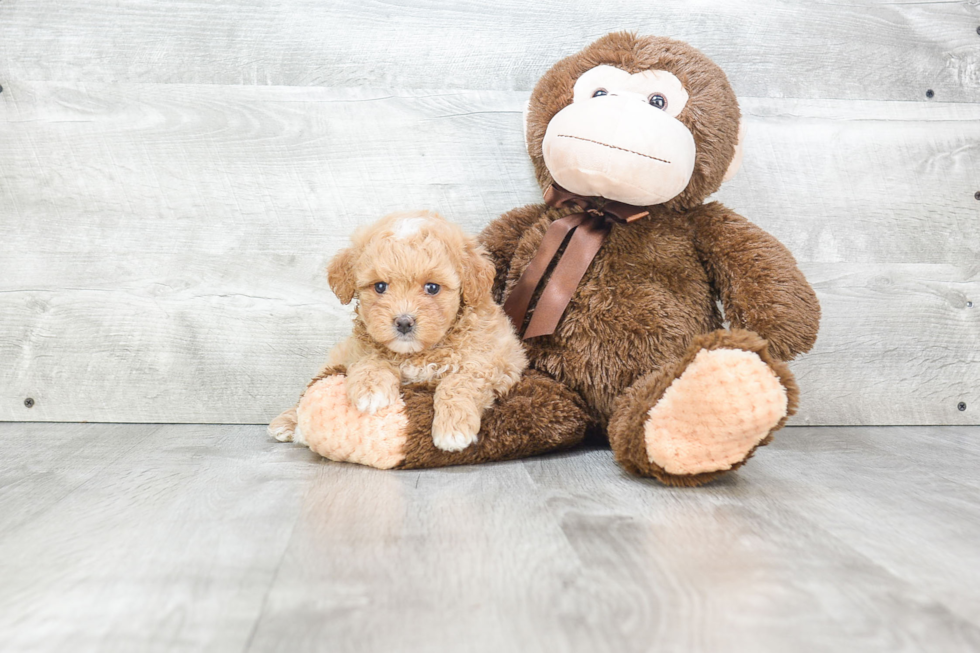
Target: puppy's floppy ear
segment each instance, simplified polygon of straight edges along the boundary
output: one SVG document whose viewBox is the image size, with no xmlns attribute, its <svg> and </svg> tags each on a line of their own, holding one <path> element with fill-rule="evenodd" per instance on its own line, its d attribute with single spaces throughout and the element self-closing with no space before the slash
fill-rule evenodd
<svg viewBox="0 0 980 653">
<path fill-rule="evenodd" d="M 491 301 L 491 292 L 496 270 L 483 248 L 471 240 L 466 243 L 462 255 L 462 262 L 460 268 L 461 288 L 463 303 L 472 306 L 477 306 Z"/>
<path fill-rule="evenodd" d="M 342 304 L 350 304 L 356 292 L 355 262 L 356 254 L 353 248 L 346 248 L 337 253 L 328 265 L 327 274 L 329 285 Z"/>
</svg>

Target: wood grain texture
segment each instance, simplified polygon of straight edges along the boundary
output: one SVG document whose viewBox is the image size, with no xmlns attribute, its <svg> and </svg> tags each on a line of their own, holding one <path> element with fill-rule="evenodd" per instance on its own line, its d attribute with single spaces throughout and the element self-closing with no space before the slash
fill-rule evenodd
<svg viewBox="0 0 980 653">
<path fill-rule="evenodd" d="M 933 89 L 938 100 L 971 102 L 980 99 L 980 42 L 975 31 L 980 10 L 972 0 L 941 2 L 857 0 L 800 3 L 783 0 L 709 2 L 705 1 L 665 0 L 652 4 L 630 0 L 525 2 L 514 0 L 486 3 L 440 0 L 347 2 L 312 0 L 183 1 L 176 5 L 140 0 L 65 3 L 58 0 L 7 0 L 0 5 L 0 83 L 14 85 L 19 81 L 144 82 L 309 86 L 379 86 L 403 88 L 530 90 L 547 67 L 607 32 L 625 29 L 680 38 L 702 49 L 729 73 L 737 93 L 744 96 L 907 100 L 924 98 L 926 89 Z"/>
<path fill-rule="evenodd" d="M 321 460 L 301 447 L 270 442 L 261 427 L 30 424 L 0 423 L 0 647 L 6 653 L 61 651 L 290 651 L 578 651 L 622 653 L 656 650 L 722 653 L 730 651 L 976 651 L 980 646 L 980 508 L 980 427 L 852 428 L 788 428 L 739 472 L 701 489 L 674 489 L 624 474 L 607 450 L 586 448 L 524 461 L 424 471 L 388 472 Z"/>
<path fill-rule="evenodd" d="M 764 493 L 772 493 L 781 504 L 794 507 L 834 537 L 849 545 L 899 578 L 941 602 L 957 614 L 977 624 L 980 617 L 980 594 L 960 592 L 961 581 L 980 588 L 980 549 L 972 545 L 980 535 L 980 481 L 977 474 L 980 461 L 975 427 L 918 428 L 912 427 L 862 429 L 792 429 L 786 435 L 793 440 L 775 449 L 764 461 Z M 917 514 L 945 515 L 926 529 L 917 528 Z M 855 485 L 872 484 L 877 488 L 872 495 L 853 491 Z M 925 553 L 941 543 L 945 553 L 933 556 Z M 791 460 L 799 456 L 808 462 L 798 469 Z"/>
<path fill-rule="evenodd" d="M 52 650 L 117 652 L 193 650 L 208 651 L 242 650 L 292 532 L 304 492 L 318 462 L 311 452 L 273 446 L 256 428 L 189 426 L 178 429 L 148 425 L 22 425 L 0 425 L 0 497 L 0 559 L 0 649 L 10 652 Z"/>
<path fill-rule="evenodd" d="M 6 89 L 0 96 L 5 145 L 0 154 L 0 419 L 264 423 L 289 404 L 348 326 L 348 312 L 329 293 L 321 271 L 355 226 L 400 208 L 435 208 L 475 232 L 500 212 L 540 199 L 519 132 L 525 92 L 422 91 L 37 82 Z M 977 262 L 980 246 L 980 204 L 973 197 L 980 161 L 980 105 L 962 104 L 752 99 L 741 100 L 749 129 L 744 168 L 717 197 L 777 236 L 794 252 L 819 292 L 825 313 L 817 349 L 795 365 L 804 390 L 799 424 L 977 423 L 980 327 Z"/>
<path fill-rule="evenodd" d="M 802 389 L 800 410 L 792 424 L 870 424 L 893 425 L 924 423 L 953 424 L 976 424 L 980 418 L 980 390 L 977 375 L 980 370 L 980 319 L 976 301 L 968 307 L 969 298 L 980 295 L 980 268 L 927 264 L 868 265 L 854 264 L 812 264 L 802 266 L 821 299 L 823 314 L 820 334 L 813 350 L 791 366 Z"/>
</svg>

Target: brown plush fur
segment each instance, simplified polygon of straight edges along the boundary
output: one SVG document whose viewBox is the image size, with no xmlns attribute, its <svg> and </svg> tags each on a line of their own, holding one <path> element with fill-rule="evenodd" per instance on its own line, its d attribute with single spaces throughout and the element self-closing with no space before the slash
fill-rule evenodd
<svg viewBox="0 0 980 653">
<path fill-rule="evenodd" d="M 401 468 L 423 468 L 521 458 L 571 447 L 580 442 L 585 434 L 587 420 L 583 402 L 578 395 L 540 372 L 529 370 L 515 386 L 484 413 L 480 439 L 459 453 L 445 452 L 434 447 L 426 425 L 431 422 L 433 406 L 432 395 L 425 387 L 409 386 L 403 392 L 409 422 L 405 461 Z"/>
<path fill-rule="evenodd" d="M 540 152 L 548 121 L 570 102 L 576 77 L 595 66 L 607 63 L 632 73 L 659 68 L 675 74 L 686 86 L 691 98 L 678 117 L 692 132 L 697 148 L 695 171 L 686 191 L 667 203 L 649 207 L 650 215 L 630 225 L 615 225 L 573 296 L 555 333 L 526 341 L 532 368 L 545 372 L 583 396 L 592 421 L 607 429 L 618 460 L 630 471 L 676 485 L 698 485 L 724 472 L 684 476 L 670 475 L 650 463 L 643 448 L 642 423 L 645 415 L 701 348 L 727 347 L 754 351 L 771 366 L 786 388 L 792 412 L 799 391 L 783 362 L 810 349 L 817 335 L 819 303 L 788 250 L 770 235 L 718 203 L 701 204 L 720 184 L 735 151 L 739 120 L 736 98 L 721 70 L 691 46 L 667 39 L 619 33 L 604 37 L 577 54 L 562 60 L 539 81 L 530 100 L 527 131 L 529 151 L 543 189 L 552 181 Z M 571 212 L 535 205 L 513 210 L 488 226 L 480 237 L 496 266 L 495 298 L 502 302 L 530 261 L 550 223 Z M 732 327 L 749 331 L 724 332 L 718 299 Z"/>
<path fill-rule="evenodd" d="M 769 339 L 773 355 L 786 360 L 810 348 L 815 338 L 819 313 L 817 300 L 796 266 L 794 258 L 780 243 L 757 227 L 714 202 L 683 213 L 650 206 L 651 216 L 628 225 L 615 225 L 575 293 L 555 333 L 525 341 L 532 367 L 546 372 L 583 395 L 595 420 L 605 425 L 611 415 L 616 399 L 641 376 L 657 371 L 665 374 L 685 355 L 694 338 L 724 326 L 715 302 L 719 297 L 733 326 L 752 329 Z M 497 292 L 512 285 L 531 259 L 549 224 L 569 211 L 536 206 L 516 210 L 491 224 L 480 237 L 498 268 Z"/>
</svg>

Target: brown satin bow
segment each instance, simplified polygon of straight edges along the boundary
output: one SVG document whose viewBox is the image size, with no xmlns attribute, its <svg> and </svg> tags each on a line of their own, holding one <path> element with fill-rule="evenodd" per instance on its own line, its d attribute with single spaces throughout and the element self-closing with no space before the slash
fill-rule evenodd
<svg viewBox="0 0 980 653">
<path fill-rule="evenodd" d="M 556 208 L 575 206 L 579 211 L 557 220 L 550 225 L 531 261 L 513 288 L 503 306 L 504 310 L 520 334 L 532 297 L 550 263 L 570 231 L 574 232 L 535 306 L 523 340 L 553 333 L 578 285 L 595 256 L 614 222 L 623 224 L 635 221 L 649 214 L 646 209 L 624 203 L 577 195 L 553 183 L 544 193 L 545 203 Z"/>
</svg>

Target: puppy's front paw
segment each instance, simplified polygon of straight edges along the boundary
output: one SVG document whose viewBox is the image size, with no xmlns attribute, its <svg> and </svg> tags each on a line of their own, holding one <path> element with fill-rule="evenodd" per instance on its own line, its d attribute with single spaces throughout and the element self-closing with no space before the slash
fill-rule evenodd
<svg viewBox="0 0 980 653">
<path fill-rule="evenodd" d="M 369 414 L 373 414 L 394 402 L 382 392 L 375 392 L 360 396 L 356 401 L 355 405 L 359 412 Z"/>
<path fill-rule="evenodd" d="M 348 377 L 347 386 L 347 393 L 349 401 L 359 412 L 367 414 L 374 414 L 380 410 L 394 404 L 398 399 L 398 389 L 396 384 L 374 384 L 352 381 Z"/>
<path fill-rule="evenodd" d="M 475 406 L 463 405 L 456 405 L 446 402 L 437 401 L 434 407 L 435 413 L 432 428 L 433 444 L 439 449 L 450 452 L 455 452 L 463 450 L 477 441 L 480 424 L 480 415 Z"/>
<path fill-rule="evenodd" d="M 461 451 L 477 441 L 477 433 L 451 432 L 440 432 L 433 428 L 433 444 L 439 449 L 449 452 L 456 452 Z"/>
</svg>

